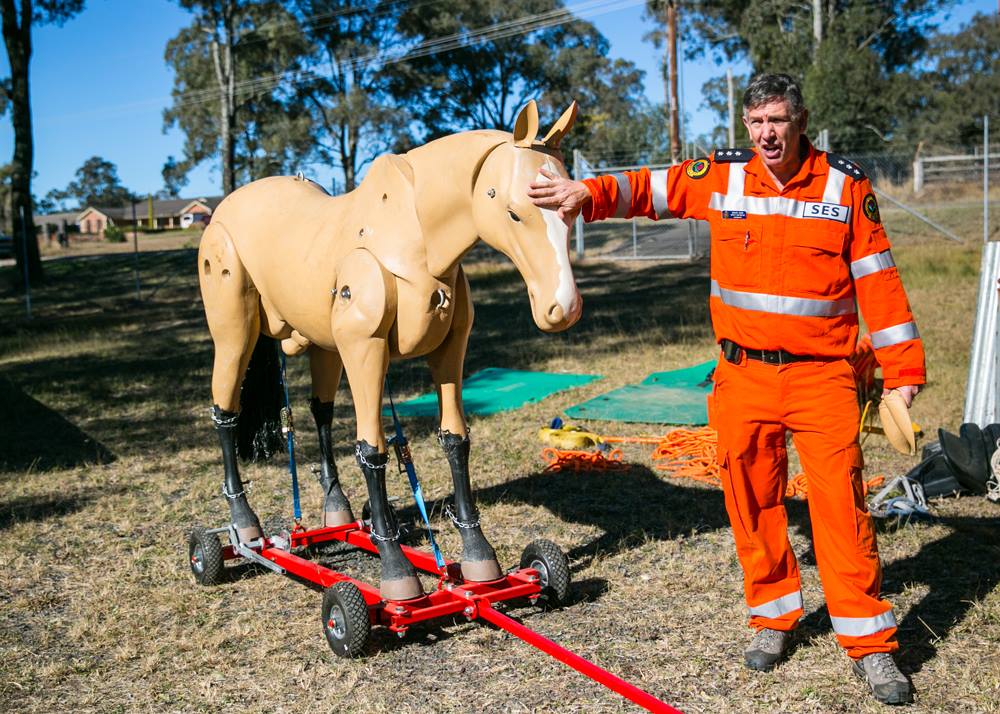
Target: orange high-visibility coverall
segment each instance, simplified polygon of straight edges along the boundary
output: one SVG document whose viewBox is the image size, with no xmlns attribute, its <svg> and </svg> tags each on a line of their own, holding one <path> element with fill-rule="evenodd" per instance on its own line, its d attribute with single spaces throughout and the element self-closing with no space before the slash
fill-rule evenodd
<svg viewBox="0 0 1000 714">
<path fill-rule="evenodd" d="M 746 349 L 785 352 L 814 359 L 774 365 L 743 356 L 734 364 L 721 357 L 716 371 L 711 420 L 719 435 L 718 452 L 726 504 L 743 573 L 751 628 L 794 629 L 803 607 L 797 562 L 788 540 L 784 496 L 787 479 L 786 431 L 790 431 L 807 478 L 816 559 L 834 631 L 851 658 L 897 649 L 896 624 L 890 603 L 879 597 L 881 571 L 873 525 L 864 500 L 861 475 L 863 466 L 857 431 L 859 417 L 853 373 L 846 360 L 858 340 L 860 304 L 887 388 L 925 383 L 923 348 L 890 249 L 870 183 L 859 168 L 844 158 L 816 150 L 803 139 L 806 157 L 798 173 L 779 190 L 754 150 L 729 149 L 664 170 L 626 172 L 585 180 L 593 200 L 584 209 L 585 221 L 610 217 L 695 218 L 709 221 L 711 229 L 711 314 L 717 341 L 729 340 Z"/>
</svg>

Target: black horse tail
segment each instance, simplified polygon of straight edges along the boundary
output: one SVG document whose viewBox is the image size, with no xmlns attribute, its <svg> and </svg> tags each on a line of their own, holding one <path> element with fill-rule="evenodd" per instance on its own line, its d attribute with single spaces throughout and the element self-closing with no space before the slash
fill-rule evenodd
<svg viewBox="0 0 1000 714">
<path fill-rule="evenodd" d="M 280 413 L 285 401 L 281 381 L 281 366 L 277 340 L 263 335 L 259 335 L 242 383 L 240 399 L 241 405 L 237 436 L 237 453 L 240 459 L 246 461 L 266 460 L 274 453 L 285 448 L 281 433 Z"/>
</svg>

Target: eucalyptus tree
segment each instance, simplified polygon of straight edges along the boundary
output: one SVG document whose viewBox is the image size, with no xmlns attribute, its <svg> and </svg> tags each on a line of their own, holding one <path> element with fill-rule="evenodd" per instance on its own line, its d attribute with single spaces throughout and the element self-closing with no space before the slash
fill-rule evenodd
<svg viewBox="0 0 1000 714">
<path fill-rule="evenodd" d="M 289 0 L 288 7 L 299 19 L 304 34 L 310 44 L 309 67 L 312 77 L 298 86 L 299 97 L 312 118 L 315 158 L 342 171 L 344 191 L 355 189 L 364 167 L 380 154 L 400 147 L 408 134 L 409 114 L 404 103 L 395 102 L 388 93 L 385 62 L 391 59 L 399 38 L 397 32 L 400 3 L 388 3 L 375 0 Z"/>
<path fill-rule="evenodd" d="M 34 153 L 30 93 L 29 69 L 32 52 L 32 26 L 52 23 L 60 25 L 83 9 L 84 0 L 0 0 L 0 13 L 2 17 L 2 30 L 10 68 L 11 76 L 0 81 L 3 109 L 11 108 L 14 133 L 14 149 L 10 169 L 11 228 L 18 238 L 35 235 L 31 186 Z M 22 275 L 26 264 L 30 279 L 37 280 L 42 277 L 42 268 L 36 240 L 15 241 L 15 245 L 27 247 L 26 251 L 19 248 L 17 252 L 18 275 Z"/>
<path fill-rule="evenodd" d="M 423 139 L 432 138 L 453 131 L 472 128 L 510 129 L 520 108 L 532 97 L 540 101 L 544 122 L 564 109 L 569 99 L 577 99 L 581 107 L 577 127 L 564 144 L 564 151 L 585 146 L 593 126 L 628 123 L 642 99 L 642 73 L 629 62 L 608 58 L 609 43 L 591 23 L 574 17 L 559 0 L 444 0 L 432 3 L 410 0 L 400 15 L 399 34 L 406 50 L 401 60 L 388 66 L 390 89 L 399 102 L 409 104 Z"/>
<path fill-rule="evenodd" d="M 302 61 L 308 49 L 297 20 L 276 0 L 177 0 L 181 6 L 193 13 L 192 22 L 168 42 L 164 58 L 174 71 L 173 103 L 164 113 L 165 129 L 176 125 L 185 133 L 184 157 L 170 160 L 164 168 L 165 179 L 176 184 L 191 168 L 204 161 L 219 158 L 224 193 L 229 194 L 240 183 L 290 169 L 310 149 L 309 117 L 292 99 L 295 85 L 302 81 Z"/>
</svg>

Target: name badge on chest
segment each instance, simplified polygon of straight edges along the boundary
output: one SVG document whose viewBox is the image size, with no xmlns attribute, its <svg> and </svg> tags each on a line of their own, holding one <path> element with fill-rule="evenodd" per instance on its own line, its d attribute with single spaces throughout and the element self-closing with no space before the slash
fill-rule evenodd
<svg viewBox="0 0 1000 714">
<path fill-rule="evenodd" d="M 722 218 L 732 220 L 745 220 L 747 217 L 747 212 L 740 210 L 723 210 L 722 213 Z"/>
<path fill-rule="evenodd" d="M 850 210 L 848 206 L 838 204 L 819 202 L 806 202 L 804 205 L 803 218 L 815 218 L 831 220 L 843 223 L 847 222 Z"/>
</svg>

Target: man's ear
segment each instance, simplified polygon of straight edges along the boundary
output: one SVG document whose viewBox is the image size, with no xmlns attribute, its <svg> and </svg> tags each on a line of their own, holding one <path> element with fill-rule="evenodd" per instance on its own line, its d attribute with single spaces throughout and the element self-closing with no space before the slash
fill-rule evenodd
<svg viewBox="0 0 1000 714">
<path fill-rule="evenodd" d="M 752 142 L 752 136 L 750 132 L 750 128 L 746 114 L 741 115 L 741 120 Z"/>
<path fill-rule="evenodd" d="M 809 113 L 807 109 L 803 109 L 799 119 L 799 129 L 800 133 L 805 134 L 808 127 L 808 123 Z"/>
</svg>

